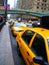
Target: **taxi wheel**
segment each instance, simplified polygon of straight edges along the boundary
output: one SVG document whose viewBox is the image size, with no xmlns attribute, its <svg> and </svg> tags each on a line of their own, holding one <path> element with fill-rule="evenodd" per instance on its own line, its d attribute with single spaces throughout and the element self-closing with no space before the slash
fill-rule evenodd
<svg viewBox="0 0 49 65">
<path fill-rule="evenodd" d="M 17 52 L 20 57 L 21 57 L 21 54 L 18 43 L 17 41 Z"/>
<path fill-rule="evenodd" d="M 16 37 L 13 33 L 13 31 L 11 31 L 14 38 L 15 37 Z"/>
<path fill-rule="evenodd" d="M 13 33 L 12 32 L 13 37 L 15 37 Z"/>
</svg>

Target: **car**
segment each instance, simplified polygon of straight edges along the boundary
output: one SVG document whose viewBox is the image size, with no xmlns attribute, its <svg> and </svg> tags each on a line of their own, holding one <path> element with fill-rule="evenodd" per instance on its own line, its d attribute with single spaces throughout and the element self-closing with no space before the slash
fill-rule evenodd
<svg viewBox="0 0 49 65">
<path fill-rule="evenodd" d="M 35 21 L 32 23 L 32 27 L 40 27 L 40 22 L 39 21 Z"/>
<path fill-rule="evenodd" d="M 49 64 L 49 30 L 42 28 L 36 27 L 38 28 L 29 28 L 20 33 L 17 34 L 16 40 L 17 44 L 17 48 L 19 53 L 18 55 L 22 55 L 22 56 L 25 61 L 26 65 L 49 65 L 48 62 Z"/>
<path fill-rule="evenodd" d="M 25 29 L 27 29 L 26 25 L 23 23 L 14 23 L 14 24 L 11 28 L 13 35 L 16 36 L 18 32 L 21 32 Z"/>
<path fill-rule="evenodd" d="M 33 28 L 32 23 L 25 23 L 27 27 L 32 28 L 32 26 Z"/>
<path fill-rule="evenodd" d="M 12 24 L 13 26 L 14 21 L 15 20 L 12 19 L 8 20 L 8 22 L 11 28 Z"/>
</svg>

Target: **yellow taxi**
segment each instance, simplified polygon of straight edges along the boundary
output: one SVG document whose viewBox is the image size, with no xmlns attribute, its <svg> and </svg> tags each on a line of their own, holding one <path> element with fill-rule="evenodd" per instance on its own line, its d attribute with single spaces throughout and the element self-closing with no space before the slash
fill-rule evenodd
<svg viewBox="0 0 49 65">
<path fill-rule="evenodd" d="M 16 36 L 18 32 L 22 32 L 23 30 L 27 29 L 26 25 L 23 23 L 14 23 L 14 24 L 11 28 L 13 35 Z"/>
<path fill-rule="evenodd" d="M 24 60 L 26 63 L 26 65 L 49 65 L 48 62 L 49 64 L 49 30 L 47 29 L 36 27 L 38 28 L 31 28 L 33 29 L 29 28 L 20 33 L 18 33 L 16 38 L 17 44 L 17 48 L 19 52 L 19 54 L 21 54 L 24 59 Z"/>
<path fill-rule="evenodd" d="M 9 25 L 12 25 L 14 21 L 15 20 L 11 19 L 8 21 Z"/>
</svg>

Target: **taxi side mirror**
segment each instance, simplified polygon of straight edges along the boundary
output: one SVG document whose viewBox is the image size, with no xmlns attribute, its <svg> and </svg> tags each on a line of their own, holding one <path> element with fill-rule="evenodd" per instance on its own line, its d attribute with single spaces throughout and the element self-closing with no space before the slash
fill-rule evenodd
<svg viewBox="0 0 49 65">
<path fill-rule="evenodd" d="M 33 62 L 41 65 L 49 65 L 46 61 L 44 61 L 42 57 L 37 57 L 39 56 L 33 58 Z"/>
<path fill-rule="evenodd" d="M 43 58 L 41 57 L 34 57 L 33 60 L 34 63 L 42 64 L 43 62 Z"/>
</svg>

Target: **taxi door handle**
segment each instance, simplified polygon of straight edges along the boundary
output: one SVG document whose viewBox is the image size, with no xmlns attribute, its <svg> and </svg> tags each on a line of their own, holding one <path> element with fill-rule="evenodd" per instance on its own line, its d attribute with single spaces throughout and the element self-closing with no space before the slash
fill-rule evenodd
<svg viewBox="0 0 49 65">
<path fill-rule="evenodd" d="M 21 42 L 21 40 L 18 41 Z"/>
<path fill-rule="evenodd" d="M 27 51 L 27 55 L 30 56 L 30 55 Z"/>
</svg>

